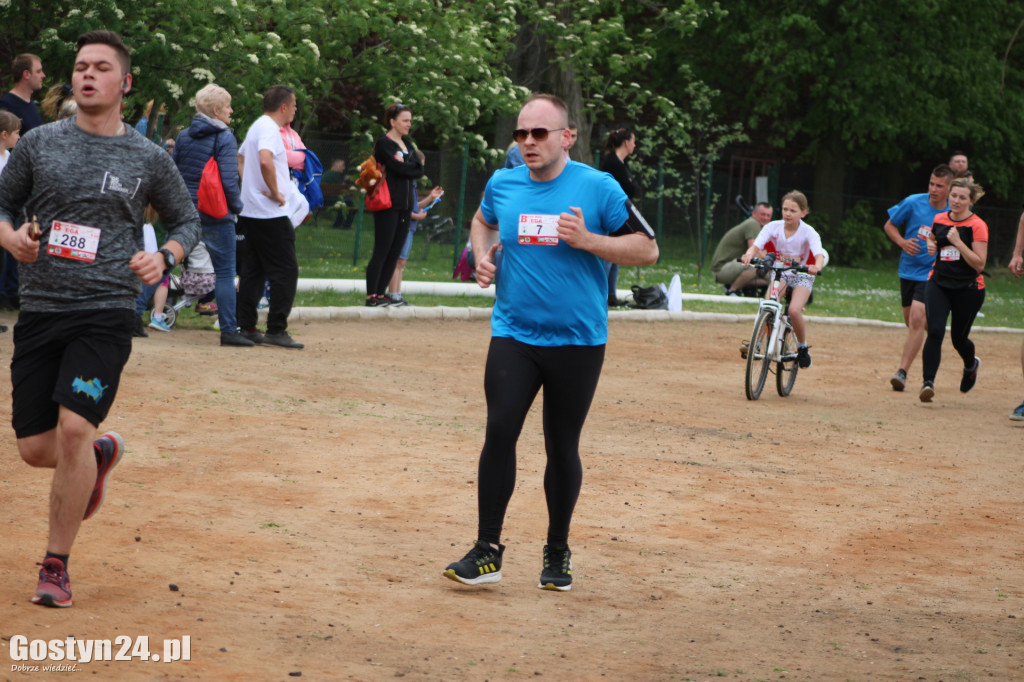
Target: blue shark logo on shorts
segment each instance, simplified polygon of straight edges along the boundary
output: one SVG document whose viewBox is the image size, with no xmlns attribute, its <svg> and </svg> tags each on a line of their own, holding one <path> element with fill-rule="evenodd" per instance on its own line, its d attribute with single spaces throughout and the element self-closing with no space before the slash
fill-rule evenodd
<svg viewBox="0 0 1024 682">
<path fill-rule="evenodd" d="M 91 398 L 97 403 L 101 400 L 105 391 L 110 386 L 103 386 L 98 377 L 87 381 L 79 377 L 73 380 L 72 386 L 74 393 L 84 393 Z"/>
</svg>

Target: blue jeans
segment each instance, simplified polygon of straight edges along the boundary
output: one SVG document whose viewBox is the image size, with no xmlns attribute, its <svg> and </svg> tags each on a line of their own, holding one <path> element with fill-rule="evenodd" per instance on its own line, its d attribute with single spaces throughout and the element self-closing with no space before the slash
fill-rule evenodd
<svg viewBox="0 0 1024 682">
<path fill-rule="evenodd" d="M 236 236 L 235 223 L 231 221 L 225 221 L 214 224 L 203 224 L 202 229 L 202 240 L 210 255 L 216 276 L 215 285 L 215 297 L 217 302 L 219 326 L 222 333 L 234 333 L 238 330 L 236 310 L 236 291 L 235 286 L 236 264 Z"/>
<path fill-rule="evenodd" d="M 163 280 L 162 279 L 154 285 L 147 285 L 143 284 L 142 290 L 139 296 L 136 300 L 136 316 L 141 318 L 149 303 L 160 284 Z"/>
</svg>

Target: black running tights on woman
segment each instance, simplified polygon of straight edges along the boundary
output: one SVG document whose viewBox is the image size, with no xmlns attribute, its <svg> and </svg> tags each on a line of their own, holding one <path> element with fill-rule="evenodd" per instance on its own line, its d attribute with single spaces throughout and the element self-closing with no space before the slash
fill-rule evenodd
<svg viewBox="0 0 1024 682">
<path fill-rule="evenodd" d="M 572 516 L 582 483 L 582 469 L 579 451 L 580 435 L 595 392 L 603 363 L 605 346 L 577 346 L 543 347 L 525 344 L 509 338 L 493 337 L 491 341 L 485 368 L 485 392 L 488 413 L 485 441 L 480 458 L 478 478 L 479 539 L 498 544 L 506 510 L 515 486 L 516 472 L 516 444 L 531 404 L 543 385 L 543 425 L 547 458 L 544 481 L 549 520 L 547 543 L 551 545 L 566 545 Z"/>
<path fill-rule="evenodd" d="M 950 318 L 950 331 L 952 344 L 963 360 L 965 369 L 973 367 L 975 360 L 975 347 L 969 336 L 971 328 L 984 300 L 985 292 L 978 289 L 973 285 L 968 288 L 950 289 L 929 281 L 926 286 L 926 303 L 927 335 L 922 354 L 923 364 L 923 380 L 934 382 L 941 360 L 941 350 L 946 328 L 946 321 Z"/>
</svg>

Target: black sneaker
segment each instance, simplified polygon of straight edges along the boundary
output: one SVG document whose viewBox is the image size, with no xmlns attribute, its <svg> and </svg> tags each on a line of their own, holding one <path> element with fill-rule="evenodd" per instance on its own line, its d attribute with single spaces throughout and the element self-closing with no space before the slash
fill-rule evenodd
<svg viewBox="0 0 1024 682">
<path fill-rule="evenodd" d="M 543 568 L 538 586 L 540 589 L 562 591 L 570 591 L 572 582 L 571 550 L 566 546 L 545 545 L 543 552 Z"/>
<path fill-rule="evenodd" d="M 935 394 L 934 385 L 932 381 L 927 381 L 926 379 L 920 391 L 919 396 L 920 402 L 930 403 Z"/>
<path fill-rule="evenodd" d="M 902 392 L 905 388 L 907 379 L 907 375 L 906 371 L 902 369 L 898 369 L 896 373 L 891 378 L 890 382 L 894 391 Z"/>
<path fill-rule="evenodd" d="M 391 301 L 387 296 L 374 294 L 367 297 L 365 301 L 365 307 L 385 307 L 391 305 Z"/>
<path fill-rule="evenodd" d="M 291 349 L 303 349 L 305 344 L 295 341 L 287 332 L 283 331 L 282 332 L 268 333 L 264 335 L 262 343 L 265 345 L 274 345 Z"/>
<path fill-rule="evenodd" d="M 978 371 L 980 367 L 980 357 L 976 356 L 973 368 L 964 370 L 960 386 L 960 392 L 965 393 L 969 392 L 975 385 L 977 378 Z"/>
<path fill-rule="evenodd" d="M 802 346 L 798 348 L 797 356 L 798 364 L 801 369 L 809 368 L 812 364 L 812 360 L 810 355 L 808 346 Z"/>
<path fill-rule="evenodd" d="M 251 341 L 256 345 L 264 344 L 264 335 L 255 329 L 246 331 L 240 330 L 239 335 Z"/>
<path fill-rule="evenodd" d="M 390 303 L 390 305 L 395 307 L 410 306 L 409 302 L 399 293 L 390 293 L 386 295 Z"/>
<path fill-rule="evenodd" d="M 221 332 L 220 341 L 220 346 L 251 347 L 255 346 L 255 342 L 241 333 Z"/>
<path fill-rule="evenodd" d="M 445 577 L 469 585 L 474 585 L 499 582 L 502 577 L 501 571 L 502 557 L 505 546 L 500 544 L 496 551 L 488 542 L 478 540 L 473 547 L 462 560 L 449 564 L 444 573 Z"/>
</svg>

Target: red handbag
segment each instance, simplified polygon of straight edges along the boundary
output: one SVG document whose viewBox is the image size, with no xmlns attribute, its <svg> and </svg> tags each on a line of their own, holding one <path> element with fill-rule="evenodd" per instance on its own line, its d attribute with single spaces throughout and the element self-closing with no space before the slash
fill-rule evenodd
<svg viewBox="0 0 1024 682">
<path fill-rule="evenodd" d="M 217 154 L 217 137 L 215 137 L 213 154 L 204 166 L 197 192 L 197 207 L 199 211 L 216 219 L 225 218 L 229 212 L 219 169 L 219 165 L 216 160 Z"/>
<path fill-rule="evenodd" d="M 367 210 L 373 212 L 378 212 L 392 208 L 392 202 L 389 188 L 386 179 L 386 175 L 382 166 L 380 169 L 381 175 L 374 192 L 367 194 L 365 200 Z"/>
<path fill-rule="evenodd" d="M 227 216 L 229 212 L 220 174 L 219 167 L 215 157 L 211 157 L 204 167 L 197 193 L 197 207 L 199 211 L 216 219 L 221 219 Z"/>
</svg>

